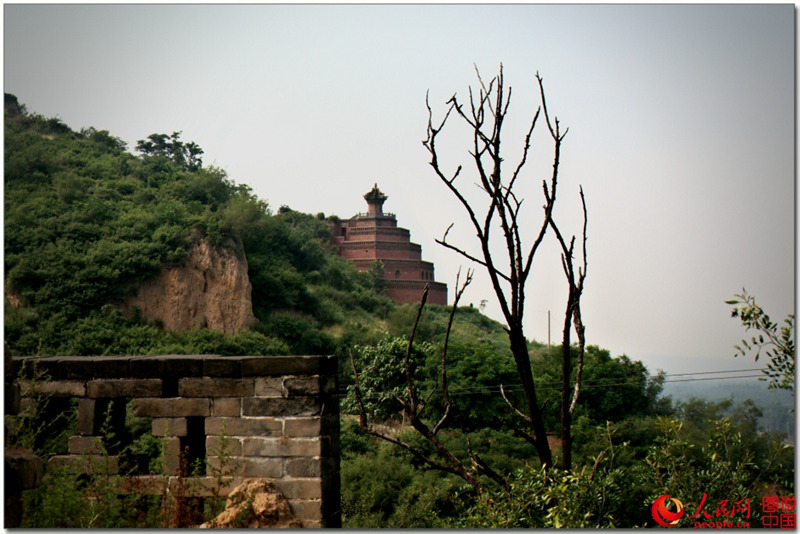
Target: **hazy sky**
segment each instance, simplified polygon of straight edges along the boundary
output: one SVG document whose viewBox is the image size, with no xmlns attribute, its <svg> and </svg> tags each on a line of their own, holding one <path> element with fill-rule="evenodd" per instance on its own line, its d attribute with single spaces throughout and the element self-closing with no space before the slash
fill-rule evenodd
<svg viewBox="0 0 800 534">
<path fill-rule="evenodd" d="M 503 62 L 506 85 L 514 88 L 504 141 L 506 164 L 515 167 L 524 131 L 539 102 L 534 73 L 543 76 L 549 107 L 569 131 L 563 146 L 557 214 L 565 234 L 580 232 L 579 184 L 584 187 L 589 211 L 589 268 L 582 308 L 588 341 L 671 373 L 754 367 L 752 360 L 734 359 L 732 346 L 745 334 L 723 302 L 745 286 L 777 320 L 794 310 L 795 8 L 788 4 L 767 6 L 533 5 L 167 5 L 4 5 L 4 87 L 35 113 L 59 117 L 74 129 L 92 126 L 122 138 L 131 147 L 150 134 L 178 131 L 205 149 L 204 162 L 224 168 L 235 182 L 247 184 L 274 209 L 284 204 L 299 211 L 350 216 L 366 208 L 362 195 L 376 182 L 389 197 L 385 206 L 411 234 L 452 294 L 456 270 L 467 262 L 434 242 L 453 221 L 452 240 L 477 251 L 465 213 L 433 174 L 422 142 L 427 132 L 426 90 L 438 119 L 453 92 L 464 98 L 475 81 L 474 63 L 488 80 Z M 526 308 L 528 337 L 547 341 L 547 310 L 552 310 L 552 337 L 559 340 L 566 288 L 553 239 L 536 263 Z M 547 177 L 552 149 L 545 136 L 537 136 L 530 168 L 518 188 L 528 210 L 530 234 L 541 224 L 541 180 Z M 464 133 L 455 123 L 440 136 L 446 169 L 465 163 L 464 186 L 474 189 Z M 487 298 L 487 314 L 501 318 L 487 278 L 481 271 L 463 299 L 476 305 Z"/>
</svg>

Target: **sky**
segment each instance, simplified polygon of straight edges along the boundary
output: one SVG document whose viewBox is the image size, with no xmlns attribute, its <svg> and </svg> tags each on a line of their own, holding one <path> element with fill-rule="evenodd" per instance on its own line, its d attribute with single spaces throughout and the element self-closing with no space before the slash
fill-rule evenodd
<svg viewBox="0 0 800 534">
<path fill-rule="evenodd" d="M 525 131 L 540 102 L 535 74 L 542 75 L 549 111 L 569 130 L 562 145 L 556 217 L 565 235 L 581 234 L 580 186 L 585 191 L 588 213 L 588 269 L 582 305 L 587 341 L 669 373 L 751 369 L 758 366 L 751 358 L 734 358 L 733 346 L 746 334 L 724 302 L 745 287 L 776 321 L 793 312 L 795 299 L 795 6 L 787 5 L 22 5 L 6 4 L 3 9 L 3 86 L 32 112 L 61 119 L 75 130 L 91 126 L 123 139 L 131 150 L 149 134 L 178 132 L 204 149 L 204 164 L 223 168 L 234 182 L 248 185 L 276 211 L 282 204 L 303 212 L 349 217 L 367 208 L 362 196 L 376 183 L 389 197 L 384 206 L 422 247 L 422 258 L 435 263 L 436 280 L 447 282 L 452 299 L 456 272 L 470 263 L 435 242 L 453 222 L 448 240 L 476 253 L 477 242 L 465 212 L 433 172 L 423 144 L 428 120 L 427 93 L 436 123 L 442 118 L 453 93 L 466 102 L 470 86 L 477 87 L 476 68 L 487 82 L 503 66 L 505 85 L 513 90 L 503 134 L 504 172 L 510 173 L 519 161 Z M 553 234 L 538 254 L 528 288 L 524 324 L 527 337 L 546 343 L 550 310 L 552 341 L 558 343 L 567 290 Z M 542 223 L 542 180 L 549 178 L 554 148 L 540 125 L 516 194 L 525 200 L 524 234 L 530 238 Z M 471 198 L 479 199 L 474 168 L 470 167 L 469 134 L 452 116 L 440 136 L 441 164 L 450 172 L 463 163 L 460 184 Z M 479 267 L 461 302 L 478 306 L 486 299 L 486 314 L 503 319 L 487 276 Z"/>
</svg>

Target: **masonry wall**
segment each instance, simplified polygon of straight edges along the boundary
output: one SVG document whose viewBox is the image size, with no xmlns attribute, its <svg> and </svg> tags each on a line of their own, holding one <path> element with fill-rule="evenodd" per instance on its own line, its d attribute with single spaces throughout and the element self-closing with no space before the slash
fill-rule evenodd
<svg viewBox="0 0 800 534">
<path fill-rule="evenodd" d="M 375 260 L 381 260 L 383 264 L 388 296 L 399 303 L 418 303 L 426 283 L 430 283 L 429 297 L 428 302 L 440 305 L 447 305 L 447 284 L 434 281 L 434 265 L 421 259 L 421 245 L 410 242 L 410 232 L 406 229 L 397 227 L 395 214 L 383 213 L 378 209 L 372 209 L 368 214 L 359 214 L 346 221 L 340 221 L 335 224 L 332 231 L 332 242 L 337 245 L 340 256 L 353 262 L 359 271 L 368 271 Z"/>
<path fill-rule="evenodd" d="M 124 425 L 124 402 L 111 404 L 123 409 L 108 410 L 111 401 L 132 399 L 134 416 L 152 418 L 152 433 L 162 439 L 165 446 L 165 469 L 169 484 L 178 483 L 181 451 L 188 451 L 190 459 L 207 459 L 200 487 L 209 491 L 221 458 L 231 457 L 241 464 L 235 480 L 224 488 L 222 495 L 246 479 L 263 478 L 273 481 L 286 497 L 296 518 L 306 527 L 341 527 L 339 467 L 339 419 L 336 358 L 320 356 L 131 356 L 127 357 L 13 357 L 13 374 L 19 376 L 22 394 L 33 395 L 44 393 L 65 401 L 77 397 L 78 422 L 77 433 L 69 438 L 69 454 L 51 457 L 48 464 L 62 464 L 77 473 L 90 472 L 102 459 L 113 470 L 126 460 L 111 450 L 100 456 L 103 419 L 110 417 L 112 424 Z M 163 477 L 138 476 L 137 489 L 163 481 Z M 44 371 L 49 379 L 32 382 L 34 363 L 37 374 Z M 230 444 L 222 457 L 218 455 L 223 435 Z M 22 410 L 30 399 L 22 397 Z"/>
<path fill-rule="evenodd" d="M 447 288 L 446 284 L 438 282 L 428 282 L 416 280 L 387 280 L 387 296 L 399 302 L 412 303 L 419 303 L 421 297 L 426 283 L 429 284 L 429 292 L 427 302 L 431 304 L 441 305 L 443 306 L 447 305 Z"/>
</svg>

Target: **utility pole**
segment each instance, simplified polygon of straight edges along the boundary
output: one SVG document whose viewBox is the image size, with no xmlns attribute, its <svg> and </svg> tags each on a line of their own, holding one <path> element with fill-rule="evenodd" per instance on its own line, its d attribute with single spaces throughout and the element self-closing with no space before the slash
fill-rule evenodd
<svg viewBox="0 0 800 534">
<path fill-rule="evenodd" d="M 548 321 L 548 347 L 552 346 L 551 345 L 550 332 L 550 311 L 549 309 L 547 313 Z"/>
</svg>

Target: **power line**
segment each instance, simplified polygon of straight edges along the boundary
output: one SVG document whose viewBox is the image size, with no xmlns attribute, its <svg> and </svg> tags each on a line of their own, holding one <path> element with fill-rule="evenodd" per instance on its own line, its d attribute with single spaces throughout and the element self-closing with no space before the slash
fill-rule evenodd
<svg viewBox="0 0 800 534">
<path fill-rule="evenodd" d="M 512 384 L 504 384 L 488 385 L 477 388 L 458 388 L 449 390 L 448 394 L 452 396 L 477 395 L 483 395 L 500 393 L 501 386 L 507 393 L 523 391 L 521 382 Z M 644 386 L 646 382 L 627 379 L 621 381 L 613 378 L 583 381 L 580 389 L 589 389 L 605 387 Z M 729 380 L 759 378 L 763 378 L 764 374 L 748 374 L 750 375 L 705 377 L 693 378 L 685 378 L 673 380 L 664 380 L 664 383 L 718 380 Z M 757 368 L 756 369 L 711 371 L 688 373 L 669 374 L 662 376 L 671 377 L 693 376 L 715 374 L 726 374 L 759 371 L 763 369 Z M 543 382 L 535 385 L 538 390 L 561 390 L 561 382 Z M 340 396 L 345 396 L 346 392 L 340 392 Z M 442 394 L 438 390 L 435 394 Z M 575 387 L 571 384 L 570 388 Z"/>
</svg>

